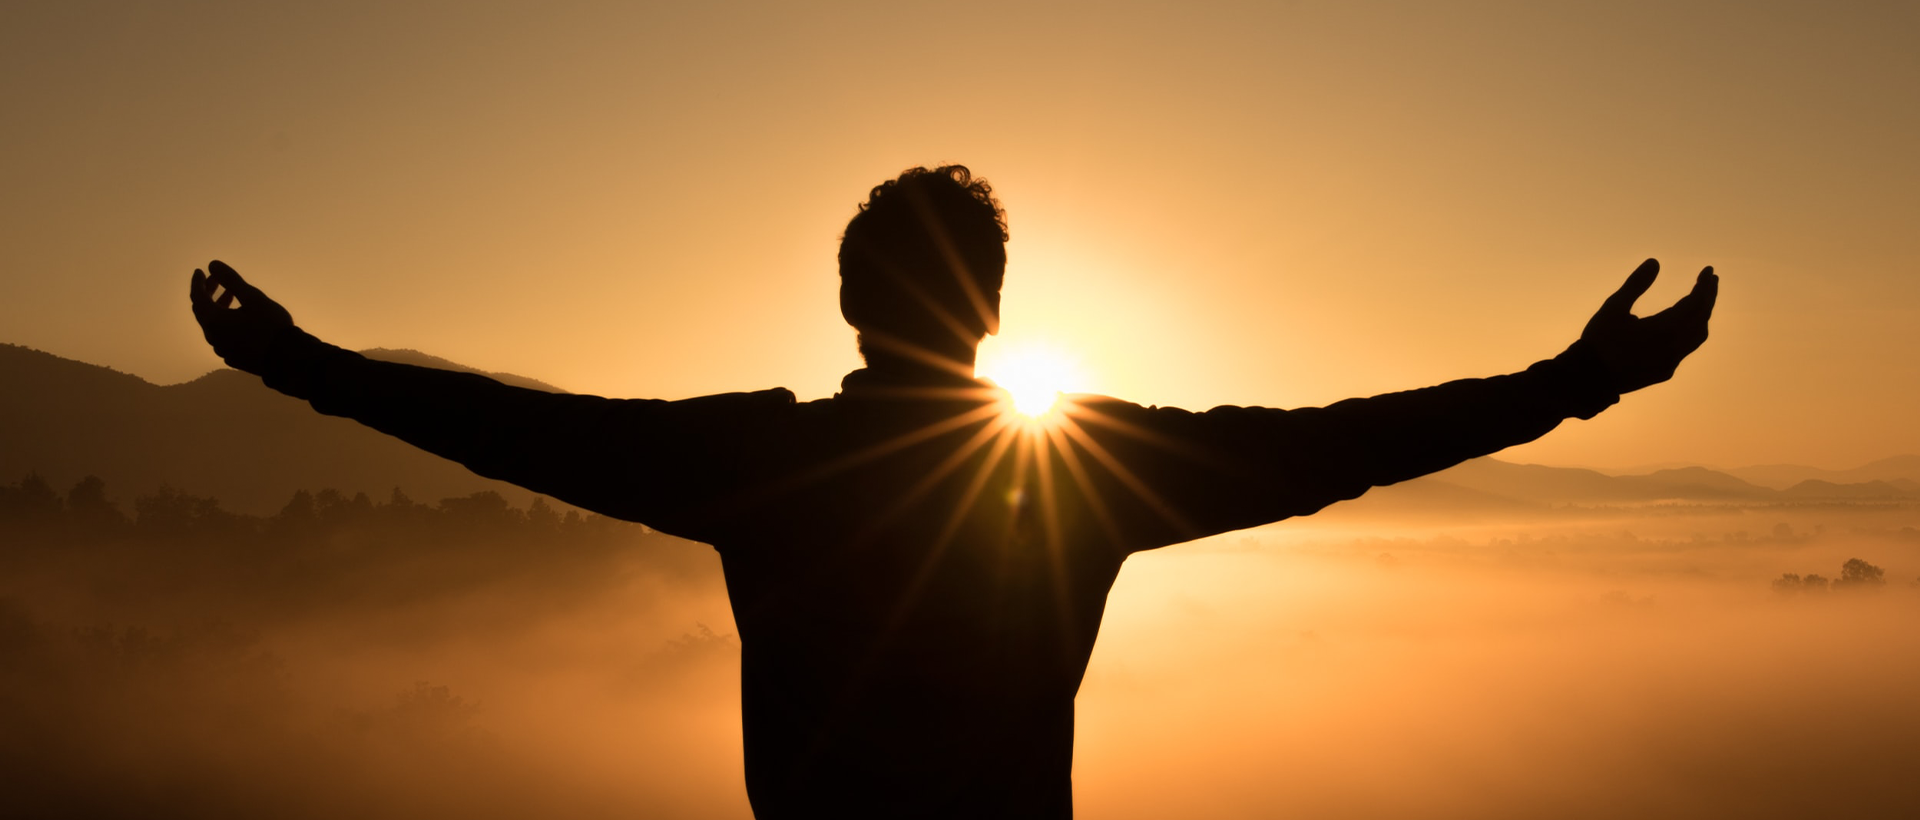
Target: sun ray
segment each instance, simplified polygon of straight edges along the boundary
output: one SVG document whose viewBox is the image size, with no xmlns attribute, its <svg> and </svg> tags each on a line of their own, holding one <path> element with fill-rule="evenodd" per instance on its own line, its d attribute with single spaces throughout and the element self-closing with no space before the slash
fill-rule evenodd
<svg viewBox="0 0 1920 820">
<path fill-rule="evenodd" d="M 974 375 L 971 365 L 905 339 L 882 331 L 869 328 L 858 332 L 863 344 L 872 345 L 886 351 L 959 376 L 970 378 Z M 951 320 L 950 326 L 963 339 L 970 339 L 966 331 L 957 325 L 957 320 Z M 929 306 L 944 315 L 937 307 L 929 302 Z"/>
<path fill-rule="evenodd" d="M 1008 520 L 1007 543 L 1016 542 L 1015 532 L 1022 524 L 1031 508 L 1027 493 L 1028 476 L 1031 469 L 1032 457 L 1031 447 L 1014 447 L 1014 461 L 1008 484 L 1008 502 L 1015 507 L 1014 513 Z M 1024 441 L 1028 436 L 1020 436 L 1017 440 Z M 1028 428 L 1022 427 L 1021 432 L 1026 433 Z"/>
<path fill-rule="evenodd" d="M 1099 521 L 1115 548 L 1124 547 L 1124 541 L 1117 521 L 1112 514 L 1098 487 L 1091 479 L 1061 424 L 1051 424 L 1046 427 L 1046 432 L 1054 449 L 1060 456 L 1071 477 L 1081 489 L 1089 509 Z"/>
<path fill-rule="evenodd" d="M 1012 427 L 1014 422 L 1003 415 L 996 415 L 988 425 L 984 427 L 905 491 L 885 510 L 873 516 L 865 529 L 871 531 L 879 529 L 909 508 L 948 475 L 958 468 L 991 439 Z"/>
<path fill-rule="evenodd" d="M 971 307 L 975 310 L 983 328 L 990 334 L 998 331 L 998 316 L 990 306 L 983 292 L 964 259 L 955 247 L 944 220 L 937 215 L 921 189 L 909 187 L 904 189 L 946 262 L 949 269 L 967 297 Z"/>
<path fill-rule="evenodd" d="M 904 591 L 886 627 L 880 634 L 881 641 L 897 629 L 918 597 L 920 591 L 932 576 L 935 565 L 970 514 L 974 503 L 1012 444 L 1021 438 L 1022 433 L 1009 422 L 998 427 L 993 447 L 969 482 L 914 575 L 904 587 Z"/>
<path fill-rule="evenodd" d="M 1035 475 L 1041 492 L 1039 501 L 1045 538 L 1045 552 L 1052 572 L 1059 622 L 1064 628 L 1060 633 L 1067 649 L 1072 650 L 1071 637 L 1076 628 L 1071 596 L 1070 577 L 1066 563 L 1064 534 L 1061 524 L 1051 461 L 1042 450 L 1049 446 L 1044 435 L 1030 435 L 1025 438 L 1034 452 Z"/>
<path fill-rule="evenodd" d="M 1129 489 L 1167 522 L 1183 533 L 1199 533 L 1200 529 L 1187 520 L 1164 499 L 1088 433 L 1073 418 L 1061 417 L 1059 426 Z"/>
<path fill-rule="evenodd" d="M 991 403 L 985 403 L 975 409 L 924 425 L 879 442 L 810 470 L 782 483 L 782 489 L 790 489 L 818 482 L 839 473 L 912 445 L 987 418 L 1003 414 L 1003 409 Z"/>
<path fill-rule="evenodd" d="M 1221 459 L 1178 439 L 1123 420 L 1082 403 L 1073 403 L 1062 407 L 1063 414 L 1076 419 L 1084 419 L 1133 438 L 1190 458 L 1207 463 L 1222 463 Z"/>
<path fill-rule="evenodd" d="M 942 549 L 958 531 L 971 511 L 972 506 L 1010 447 L 1024 433 L 1010 422 L 1001 427 L 993 448 L 965 489 L 954 510 L 944 525 L 936 540 L 936 549 Z"/>
</svg>

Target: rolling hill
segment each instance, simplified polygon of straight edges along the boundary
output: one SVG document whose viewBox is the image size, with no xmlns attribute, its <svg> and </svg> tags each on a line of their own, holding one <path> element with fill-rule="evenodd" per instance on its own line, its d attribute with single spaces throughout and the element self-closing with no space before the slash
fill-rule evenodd
<svg viewBox="0 0 1920 820">
<path fill-rule="evenodd" d="M 157 386 L 135 376 L 19 346 L 0 344 L 0 482 L 10 483 L 36 471 L 61 492 L 89 473 L 104 479 L 110 498 L 126 506 L 134 496 L 168 485 L 185 492 L 219 499 L 227 510 L 265 515 L 279 509 L 296 490 L 331 487 L 350 493 L 362 490 L 379 498 L 396 486 L 422 501 L 492 489 L 523 505 L 533 494 L 481 476 L 348 420 L 316 414 L 303 402 L 278 394 L 249 374 L 223 368 L 182 384 Z M 376 350 L 367 353 L 374 358 L 480 372 L 416 352 Z M 511 374 L 486 374 L 499 380 L 552 391 L 552 386 Z"/>
</svg>

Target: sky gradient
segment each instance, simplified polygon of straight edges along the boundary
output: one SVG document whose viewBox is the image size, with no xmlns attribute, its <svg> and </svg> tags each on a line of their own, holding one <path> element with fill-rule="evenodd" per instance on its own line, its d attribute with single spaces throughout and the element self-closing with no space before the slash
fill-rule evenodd
<svg viewBox="0 0 1920 820">
<path fill-rule="evenodd" d="M 0 281 L 0 339 L 173 383 L 218 367 L 186 309 L 186 274 L 220 257 L 286 305 L 305 329 L 347 348 L 404 347 L 589 393 L 669 398 L 785 385 L 806 399 L 830 395 L 858 357 L 837 309 L 834 255 L 839 232 L 869 187 L 910 165 L 963 162 L 995 183 L 1011 227 L 1002 346 L 1044 344 L 1074 356 L 1091 390 L 1155 404 L 1300 406 L 1518 369 L 1565 348 L 1606 294 L 1648 255 L 1667 267 L 1643 307 L 1665 307 L 1710 263 L 1724 276 L 1714 335 L 1672 381 L 1507 455 L 1518 460 L 1610 467 L 1685 462 L 1732 466 L 1785 460 L 1837 468 L 1920 448 L 1912 413 L 1920 378 L 1920 104 L 1920 6 L 1884 3 L 1497 3 L 993 4 L 553 3 L 11 4 L 0 15 L 0 239 L 13 267 Z"/>
</svg>

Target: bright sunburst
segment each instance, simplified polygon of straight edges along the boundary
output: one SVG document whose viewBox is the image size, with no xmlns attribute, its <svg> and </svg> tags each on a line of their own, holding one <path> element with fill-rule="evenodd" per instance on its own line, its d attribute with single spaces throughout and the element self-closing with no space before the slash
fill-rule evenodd
<svg viewBox="0 0 1920 820">
<path fill-rule="evenodd" d="M 1061 393 L 1084 389 L 1082 374 L 1071 357 L 1051 347 L 1030 344 L 997 351 L 983 360 L 978 370 L 979 375 L 993 381 L 1011 394 L 1016 412 L 1029 417 L 1039 417 L 1053 408 Z"/>
</svg>

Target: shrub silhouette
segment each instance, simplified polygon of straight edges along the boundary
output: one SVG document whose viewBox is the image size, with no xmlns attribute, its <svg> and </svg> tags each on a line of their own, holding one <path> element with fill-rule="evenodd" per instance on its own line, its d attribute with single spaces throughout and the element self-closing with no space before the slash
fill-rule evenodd
<svg viewBox="0 0 1920 820">
<path fill-rule="evenodd" d="M 1885 585 L 1884 570 L 1860 558 L 1850 558 L 1843 564 L 1839 579 L 1831 580 L 1817 574 L 1800 575 L 1795 573 L 1786 573 L 1772 582 L 1773 592 L 1789 596 L 1804 593 L 1824 593 L 1830 590 L 1849 590 L 1878 589 Z"/>
<path fill-rule="evenodd" d="M 1876 589 L 1885 586 L 1884 570 L 1860 558 L 1851 558 L 1843 565 L 1840 578 L 1834 582 L 1835 588 L 1860 589 Z"/>
</svg>

